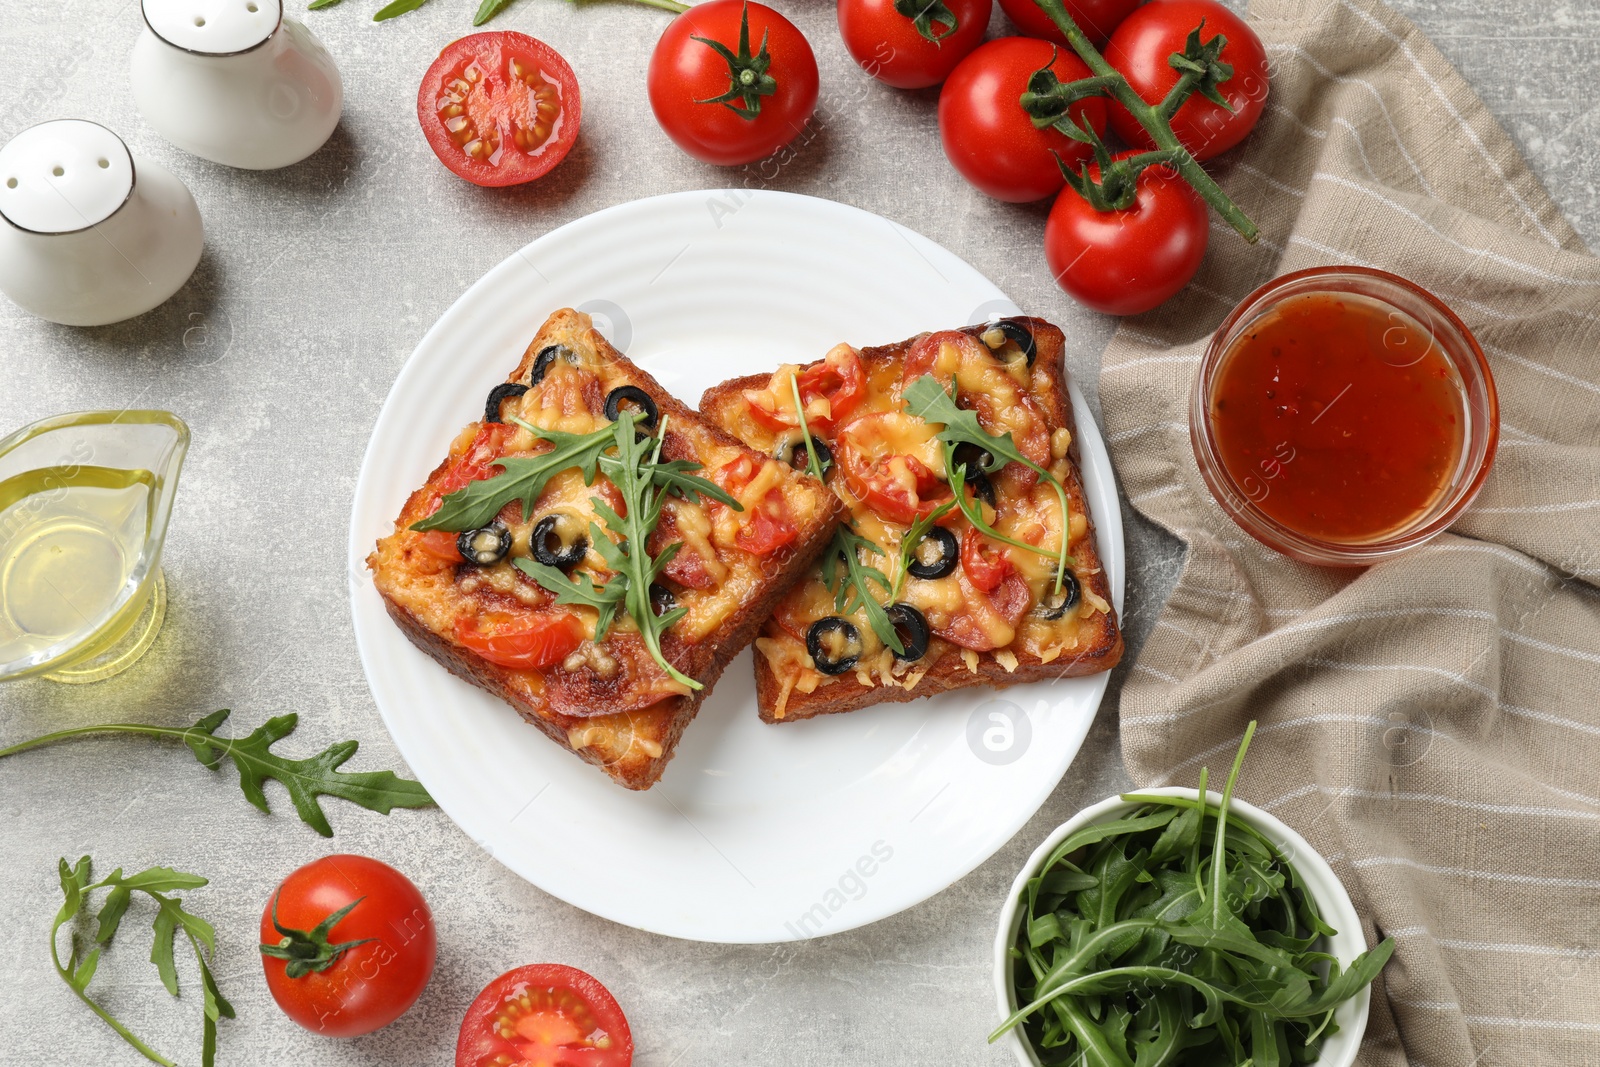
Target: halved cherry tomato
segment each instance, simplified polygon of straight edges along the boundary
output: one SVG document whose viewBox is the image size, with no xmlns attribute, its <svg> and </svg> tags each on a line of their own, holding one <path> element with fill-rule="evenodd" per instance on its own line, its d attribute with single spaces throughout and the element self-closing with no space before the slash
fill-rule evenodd
<svg viewBox="0 0 1600 1067">
<path fill-rule="evenodd" d="M 417 547 L 426 554 L 441 561 L 455 563 L 465 562 L 457 545 L 458 535 L 450 532 L 437 530 L 420 533 L 417 538 Z"/>
<path fill-rule="evenodd" d="M 486 479 L 501 471 L 492 464 L 503 454 L 505 440 L 516 431 L 516 427 L 501 423 L 485 423 L 480 428 L 471 444 L 435 487 L 440 496 L 455 492 L 473 482 Z"/>
<path fill-rule="evenodd" d="M 985 537 L 974 527 L 969 527 L 963 535 L 961 545 L 961 565 L 971 583 L 985 592 L 993 592 L 1014 570 L 1014 566 L 1009 557 L 990 546 Z"/>
<path fill-rule="evenodd" d="M 489 662 L 510 669 L 544 669 L 562 660 L 579 646 L 585 633 L 576 616 L 567 612 L 554 613 L 542 612 L 519 615 L 492 611 L 476 619 L 461 618 L 456 621 L 455 634 L 457 641 Z"/>
<path fill-rule="evenodd" d="M 599 981 L 577 968 L 556 964 L 533 964 L 511 970 L 488 984 L 468 1008 L 459 1033 L 455 1067 L 630 1067 L 634 1045 L 628 1023 L 616 1000 Z"/>
<path fill-rule="evenodd" d="M 816 432 L 829 433 L 855 410 L 866 392 L 866 376 L 858 351 L 847 345 L 838 345 L 829 351 L 825 359 L 806 368 L 799 376 L 797 382 L 802 400 L 807 412 L 808 426 Z M 814 402 L 820 399 L 827 402 L 829 409 L 828 415 L 812 414 Z"/>
<path fill-rule="evenodd" d="M 735 496 L 751 482 L 760 468 L 760 464 L 747 454 L 741 454 L 712 473 L 712 481 L 731 495 Z"/>
<path fill-rule="evenodd" d="M 431 148 L 447 169 L 478 186 L 499 187 L 529 182 L 548 172 L 567 156 L 579 132 L 582 101 L 575 75 L 564 59 L 544 42 L 517 32 L 499 31 L 472 34 L 448 45 L 428 69 L 418 93 L 418 117 Z"/>
<path fill-rule="evenodd" d="M 795 540 L 798 535 L 798 529 L 787 517 L 787 504 L 780 490 L 775 489 L 768 492 L 762 505 L 755 509 L 734 537 L 736 546 L 755 555 L 766 556 Z"/>
<path fill-rule="evenodd" d="M 867 465 L 854 447 L 840 448 L 840 464 L 849 489 L 880 517 L 906 526 L 933 510 L 941 501 L 928 497 L 942 495 L 948 497 L 948 489 L 933 471 L 915 457 L 906 455 L 887 456 Z"/>
</svg>

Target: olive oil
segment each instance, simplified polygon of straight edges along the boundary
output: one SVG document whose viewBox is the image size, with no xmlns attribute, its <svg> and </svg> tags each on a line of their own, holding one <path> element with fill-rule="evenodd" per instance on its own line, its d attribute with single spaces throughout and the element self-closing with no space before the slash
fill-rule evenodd
<svg viewBox="0 0 1600 1067">
<path fill-rule="evenodd" d="M 13 663 L 63 645 L 76 649 L 107 646 L 119 639 L 138 616 L 141 605 L 125 603 L 120 610 L 112 611 L 129 586 L 148 536 L 158 478 L 150 471 L 79 465 L 36 469 L 0 481 L 0 664 Z"/>
</svg>

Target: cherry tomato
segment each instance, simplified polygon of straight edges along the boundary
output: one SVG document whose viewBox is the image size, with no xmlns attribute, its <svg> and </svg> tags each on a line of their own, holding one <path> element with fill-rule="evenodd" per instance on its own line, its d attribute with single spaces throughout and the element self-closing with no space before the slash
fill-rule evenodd
<svg viewBox="0 0 1600 1067">
<path fill-rule="evenodd" d="M 1067 12 L 1096 47 L 1103 46 L 1114 30 L 1142 0 L 1062 0 Z M 1033 0 L 1000 0 L 1000 7 L 1023 35 L 1040 38 L 1067 48 L 1066 38 Z"/>
<path fill-rule="evenodd" d="M 1059 191 L 1064 185 L 1055 153 L 1073 167 L 1090 156 L 1090 148 L 1052 128 L 1036 129 L 1019 101 L 1032 73 L 1048 65 L 1064 83 L 1090 76 L 1090 71 L 1076 56 L 1037 39 L 1013 37 L 988 41 L 960 63 L 944 85 L 939 99 L 938 118 L 945 155 L 959 172 L 985 194 L 1004 201 L 1027 202 L 1042 199 Z M 1106 127 L 1105 101 L 1095 96 L 1073 105 L 1070 113 L 1081 123 L 1086 117 L 1100 134 Z"/>
<path fill-rule="evenodd" d="M 458 642 L 489 662 L 510 669 L 541 670 L 561 661 L 582 643 L 584 632 L 577 618 L 569 612 L 550 613 L 544 612 L 514 615 L 500 612 L 490 612 L 473 619 L 461 618 L 456 621 L 455 636 Z"/>
<path fill-rule="evenodd" d="M 915 457 L 907 455 L 888 455 L 868 465 L 852 445 L 846 444 L 839 449 L 841 466 L 848 487 L 873 511 L 888 521 L 908 525 L 937 506 L 940 501 L 927 499 L 941 494 L 948 498 L 948 490 L 933 471 Z"/>
<path fill-rule="evenodd" d="M 501 471 L 493 464 L 503 453 L 505 440 L 515 432 L 516 427 L 501 423 L 484 423 L 464 453 L 436 484 L 435 489 L 442 496 L 456 491 L 475 481 L 483 480 Z"/>
<path fill-rule="evenodd" d="M 656 43 L 647 72 L 648 96 L 657 120 L 669 137 L 692 157 L 717 165 L 737 166 L 765 158 L 792 141 L 804 127 L 815 109 L 819 88 L 818 68 L 809 43 L 792 23 L 769 6 L 741 0 L 708 0 L 677 16 Z M 697 38 L 715 41 L 727 49 L 731 59 Z M 770 62 L 763 73 L 760 69 L 763 54 Z"/>
<path fill-rule="evenodd" d="M 526 183 L 542 176 L 567 157 L 579 133 L 581 100 L 577 79 L 567 62 L 544 42 L 511 30 L 471 34 L 448 45 L 426 72 L 418 93 L 418 116 L 428 143 L 443 164 L 457 175 L 479 186 L 498 187 Z"/>
<path fill-rule="evenodd" d="M 808 426 L 817 432 L 829 433 L 852 414 L 866 393 L 866 376 L 858 351 L 847 345 L 840 345 L 829 351 L 824 359 L 801 372 L 797 380 L 801 400 L 807 410 Z M 827 401 L 828 414 L 813 413 L 814 404 L 818 399 Z"/>
<path fill-rule="evenodd" d="M 735 536 L 735 544 L 740 548 L 757 556 L 766 556 L 793 542 L 798 535 L 798 528 L 788 519 L 786 503 L 780 490 L 768 491 L 763 506 L 757 507 L 740 528 Z"/>
<path fill-rule="evenodd" d="M 837 0 L 837 15 L 840 33 L 848 51 L 865 71 L 881 82 L 897 88 L 923 88 L 941 83 L 961 60 L 979 45 L 987 28 L 992 11 L 992 0 L 942 0 L 938 8 L 930 7 L 931 0 L 910 0 L 914 15 L 909 16 L 900 12 L 895 0 Z"/>
<path fill-rule="evenodd" d="M 536 964 L 515 968 L 489 983 L 468 1008 L 459 1033 L 455 1063 L 459 1067 L 626 1067 L 632 1064 L 633 1043 L 628 1023 L 615 999 L 599 981 L 581 970 L 558 964 Z"/>
<path fill-rule="evenodd" d="M 1088 307 L 1112 315 L 1132 315 L 1153 309 L 1183 288 L 1199 269 L 1210 231 L 1205 204 L 1187 183 L 1167 167 L 1146 167 L 1137 178 L 1135 203 L 1124 211 L 1099 212 L 1070 188 L 1063 190 L 1051 210 L 1045 226 L 1045 254 L 1052 273 L 1063 290 Z M 1098 177 L 1098 168 L 1091 166 L 1090 173 Z"/>
<path fill-rule="evenodd" d="M 458 534 L 435 530 L 420 533 L 417 538 L 417 545 L 424 553 L 443 562 L 460 563 L 465 561 L 458 548 Z"/>
<path fill-rule="evenodd" d="M 1152 105 L 1161 101 L 1180 77 L 1168 61 L 1173 52 L 1183 52 L 1188 34 L 1204 22 L 1201 38 L 1206 43 L 1219 33 L 1227 38 L 1219 59 L 1233 67 L 1233 76 L 1217 88 L 1234 110 L 1230 111 L 1197 94 L 1190 96 L 1171 119 L 1175 135 L 1197 160 L 1207 160 L 1238 144 L 1254 128 L 1265 105 L 1269 86 L 1267 59 L 1261 40 L 1242 19 L 1215 0 L 1156 0 L 1134 11 L 1114 32 L 1104 52 L 1109 63 L 1125 76 L 1137 94 Z M 1126 109 L 1112 101 L 1109 119 L 1118 136 L 1133 147 L 1154 147 L 1148 135 Z"/>
<path fill-rule="evenodd" d="M 984 536 L 974 527 L 968 527 L 962 538 L 960 550 L 961 565 L 972 584 L 984 592 L 993 592 L 1007 576 L 1014 572 L 1014 566 L 1009 557 L 990 546 Z"/>
<path fill-rule="evenodd" d="M 431 913 L 421 893 L 402 873 L 383 863 L 360 855 L 338 854 L 321 858 L 292 872 L 278 887 L 264 909 L 260 924 L 262 959 L 269 992 L 286 1015 L 308 1030 L 335 1038 L 367 1034 L 394 1021 L 414 1004 L 429 981 L 436 959 L 436 935 Z M 347 908 L 328 931 L 318 929 L 326 920 Z M 297 957 L 291 961 L 273 956 L 272 952 Z"/>
</svg>

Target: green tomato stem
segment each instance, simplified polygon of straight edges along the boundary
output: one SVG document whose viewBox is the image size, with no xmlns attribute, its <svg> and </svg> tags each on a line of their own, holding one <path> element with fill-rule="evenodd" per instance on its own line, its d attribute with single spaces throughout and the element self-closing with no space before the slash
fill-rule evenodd
<svg viewBox="0 0 1600 1067">
<path fill-rule="evenodd" d="M 1046 14 L 1064 35 L 1073 49 L 1095 75 L 1107 79 L 1107 90 L 1143 127 L 1157 147 L 1173 153 L 1170 163 L 1204 200 L 1250 243 L 1255 243 L 1259 236 L 1258 228 L 1212 179 L 1181 143 L 1172 129 L 1169 117 L 1162 112 L 1173 99 L 1172 93 L 1159 107 L 1152 107 L 1136 93 L 1123 75 L 1112 67 L 1094 47 L 1066 10 L 1061 0 L 1034 0 L 1035 4 Z M 1184 79 L 1193 79 L 1186 73 L 1172 92 L 1185 85 Z"/>
</svg>

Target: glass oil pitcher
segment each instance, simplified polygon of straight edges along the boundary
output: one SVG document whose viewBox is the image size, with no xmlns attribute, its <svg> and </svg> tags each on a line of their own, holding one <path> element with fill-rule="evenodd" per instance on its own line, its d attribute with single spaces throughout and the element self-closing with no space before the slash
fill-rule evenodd
<svg viewBox="0 0 1600 1067">
<path fill-rule="evenodd" d="M 167 597 L 159 560 L 189 435 L 188 427 L 173 414 L 158 411 L 72 413 L 43 420 L 0 439 L 0 681 L 38 675 L 59 682 L 92 682 L 113 676 L 134 663 L 154 641 L 164 618 Z"/>
</svg>

